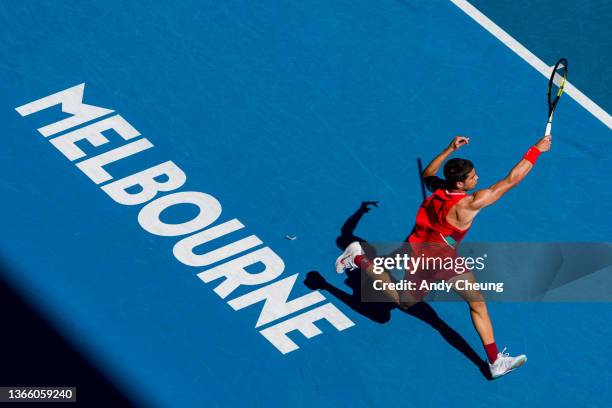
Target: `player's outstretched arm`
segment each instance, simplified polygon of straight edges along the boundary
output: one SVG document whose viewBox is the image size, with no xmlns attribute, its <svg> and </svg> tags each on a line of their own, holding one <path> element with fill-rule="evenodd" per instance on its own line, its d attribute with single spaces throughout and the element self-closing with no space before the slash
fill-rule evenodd
<svg viewBox="0 0 612 408">
<path fill-rule="evenodd" d="M 477 191 L 473 196 L 470 206 L 472 210 L 479 210 L 494 203 L 498 200 L 506 193 L 521 182 L 531 170 L 536 160 L 540 153 L 550 151 L 551 139 L 548 135 L 538 141 L 512 169 L 506 177 L 489 188 Z"/>
<path fill-rule="evenodd" d="M 423 171 L 422 176 L 423 180 L 424 178 L 435 176 L 444 162 L 451 154 L 462 146 L 469 143 L 469 138 L 462 136 L 456 136 L 444 150 L 431 161 Z"/>
</svg>

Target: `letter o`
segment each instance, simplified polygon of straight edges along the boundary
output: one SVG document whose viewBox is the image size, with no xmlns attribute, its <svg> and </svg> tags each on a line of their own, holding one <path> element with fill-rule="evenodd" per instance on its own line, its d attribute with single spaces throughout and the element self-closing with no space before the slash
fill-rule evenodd
<svg viewBox="0 0 612 408">
<path fill-rule="evenodd" d="M 138 215 L 138 221 L 142 228 L 150 233 L 161 236 L 177 236 L 191 233 L 206 227 L 219 218 L 222 208 L 218 200 L 212 196 L 201 192 L 179 192 L 163 196 L 149 203 L 142 208 Z M 177 204 L 191 204 L 195 205 L 199 208 L 199 212 L 197 216 L 191 220 L 180 224 L 169 224 L 161 221 L 160 216 L 163 211 Z"/>
</svg>

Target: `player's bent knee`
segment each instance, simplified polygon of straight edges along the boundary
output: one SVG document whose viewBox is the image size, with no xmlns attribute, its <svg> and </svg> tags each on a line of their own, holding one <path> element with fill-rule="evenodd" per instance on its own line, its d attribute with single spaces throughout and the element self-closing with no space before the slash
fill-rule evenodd
<svg viewBox="0 0 612 408">
<path fill-rule="evenodd" d="M 402 310 L 406 310 L 415 305 L 416 302 L 412 301 L 400 301 L 398 305 Z"/>
<path fill-rule="evenodd" d="M 487 309 L 486 304 L 484 301 L 471 301 L 469 302 L 468 302 L 470 309 L 480 314 L 484 314 L 487 313 Z"/>
</svg>

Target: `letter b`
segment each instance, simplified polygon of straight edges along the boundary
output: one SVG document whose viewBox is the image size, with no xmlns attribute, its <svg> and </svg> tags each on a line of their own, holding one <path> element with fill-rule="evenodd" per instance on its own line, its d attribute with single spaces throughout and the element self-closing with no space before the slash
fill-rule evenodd
<svg viewBox="0 0 612 408">
<path fill-rule="evenodd" d="M 122 205 L 136 205 L 144 203 L 152 199 L 161 191 L 172 191 L 182 186 L 186 181 L 186 176 L 184 172 L 171 161 L 167 161 L 158 165 L 116 181 L 108 184 L 102 188 L 113 200 Z M 133 193 L 129 193 L 125 190 L 136 186 L 140 187 L 140 191 Z M 161 176 L 167 176 L 167 181 L 161 182 L 155 179 Z"/>
</svg>

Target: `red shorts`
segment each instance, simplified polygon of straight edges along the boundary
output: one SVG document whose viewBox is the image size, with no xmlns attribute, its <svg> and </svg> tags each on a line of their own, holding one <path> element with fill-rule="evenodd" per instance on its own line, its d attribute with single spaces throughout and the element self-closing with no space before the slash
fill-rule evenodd
<svg viewBox="0 0 612 408">
<path fill-rule="evenodd" d="M 441 281 L 447 281 L 458 276 L 471 271 L 464 263 L 464 259 L 457 254 L 457 250 L 445 243 L 432 243 L 410 242 L 410 246 L 412 251 L 411 258 L 420 258 L 418 266 L 415 270 L 406 270 L 404 279 L 410 282 L 414 282 L 415 289 L 409 291 L 410 297 L 415 301 L 421 301 L 427 294 L 430 291 L 424 287 L 426 282 L 427 286 L 431 283 Z"/>
</svg>

